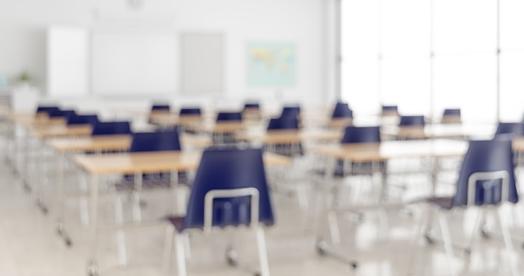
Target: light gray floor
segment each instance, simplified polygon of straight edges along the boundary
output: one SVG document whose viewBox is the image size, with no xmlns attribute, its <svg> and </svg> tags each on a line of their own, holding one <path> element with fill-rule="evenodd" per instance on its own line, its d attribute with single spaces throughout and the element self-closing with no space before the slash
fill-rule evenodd
<svg viewBox="0 0 524 276">
<path fill-rule="evenodd" d="M 405 212 L 392 211 L 388 213 L 388 231 L 381 231 L 378 214 L 366 214 L 362 222 L 354 224 L 354 218 L 341 218 L 343 242 L 338 248 L 340 252 L 359 261 L 361 266 L 353 272 L 348 265 L 333 259 L 319 256 L 314 249 L 316 239 L 311 221 L 307 217 L 307 212 L 300 209 L 295 198 L 276 194 L 274 201 L 277 212 L 277 226 L 267 231 L 271 274 L 284 276 L 293 275 L 311 276 L 364 275 L 412 275 L 450 275 L 446 256 L 441 248 L 425 246 L 422 242 L 413 243 L 413 237 L 420 215 L 417 208 L 413 209 L 414 217 Z M 72 248 L 67 248 L 55 232 L 53 215 L 45 216 L 36 208 L 31 194 L 24 192 L 18 180 L 5 165 L 0 171 L 0 275 L 13 276 L 67 276 L 86 275 L 85 264 L 88 243 L 86 227 L 79 226 L 77 205 L 74 201 L 68 205 L 69 228 L 75 241 Z M 164 238 L 164 227 L 138 229 L 126 233 L 129 249 L 129 259 L 134 265 L 126 269 L 104 269 L 101 275 L 163 275 L 160 264 Z M 227 235 L 214 235 L 208 238 L 197 234 L 192 237 L 193 254 L 189 266 L 189 275 L 251 275 L 248 272 L 228 267 L 223 260 L 224 249 L 229 239 Z M 488 241 L 477 238 L 468 270 L 463 259 L 457 256 L 453 261 L 453 270 L 463 275 L 509 275 L 508 259 L 504 253 L 502 243 L 495 240 Z M 235 236 L 241 262 L 253 267 L 256 263 L 254 241 L 247 232 Z M 100 254 L 103 269 L 116 264 L 115 234 L 107 231 L 103 236 Z M 463 223 L 470 225 L 470 218 L 457 214 L 451 220 L 455 239 L 460 241 L 466 238 L 458 233 L 463 229 Z M 145 217 L 158 218 L 157 210 L 162 208 L 155 205 L 163 200 L 154 200 L 146 208 Z M 523 259 L 522 250 L 515 241 L 518 252 L 519 268 L 524 268 L 520 263 Z M 112 214 L 110 201 L 102 208 L 106 214 Z M 150 198 L 161 198 L 164 194 L 151 194 Z M 364 189 L 363 195 L 374 192 Z"/>
</svg>

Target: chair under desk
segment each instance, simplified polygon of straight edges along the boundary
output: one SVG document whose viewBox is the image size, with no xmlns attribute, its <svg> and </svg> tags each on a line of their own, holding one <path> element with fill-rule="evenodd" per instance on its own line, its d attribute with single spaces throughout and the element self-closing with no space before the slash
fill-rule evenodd
<svg viewBox="0 0 524 276">
<path fill-rule="evenodd" d="M 487 125 L 474 125 L 452 124 L 431 124 L 424 126 L 403 127 L 393 126 L 387 126 L 383 127 L 382 131 L 385 136 L 394 138 L 413 139 L 468 139 L 472 137 L 490 137 L 493 133 L 493 126 Z"/>
<path fill-rule="evenodd" d="M 325 176 L 326 181 L 331 181 L 331 177 L 335 175 L 338 160 L 343 160 L 348 162 L 363 163 L 367 162 L 374 163 L 382 163 L 384 167 L 381 171 L 381 189 L 378 203 L 367 204 L 362 210 L 371 209 L 400 209 L 405 205 L 401 202 L 393 202 L 387 199 L 385 195 L 388 187 L 388 181 L 387 162 L 394 159 L 413 158 L 428 158 L 432 160 L 431 175 L 431 195 L 435 195 L 439 171 L 439 161 L 448 158 L 454 158 L 463 156 L 466 152 L 468 144 L 464 141 L 454 140 L 417 140 L 395 141 L 385 141 L 378 144 L 367 144 L 327 145 L 319 145 L 312 148 L 312 153 L 316 155 L 327 159 L 327 166 Z M 340 231 L 338 228 L 338 222 L 335 216 L 337 213 L 350 212 L 359 212 L 360 208 L 344 208 L 337 206 L 336 201 L 332 201 L 333 205 L 325 209 L 315 211 L 318 212 L 328 211 L 326 219 L 327 224 L 326 228 L 317 228 L 317 249 L 319 253 L 331 255 L 338 258 L 345 259 L 333 250 L 332 245 L 324 236 L 324 231 L 327 230 L 332 242 L 336 244 L 341 240 Z M 358 263 L 349 262 L 355 269 Z M 332 189 L 334 197 L 338 193 L 336 189 Z M 318 225 L 324 225 L 321 220 Z"/>
<path fill-rule="evenodd" d="M 91 247 L 88 260 L 89 269 L 95 271 L 98 269 L 97 264 L 97 246 L 99 225 L 98 220 L 99 178 L 105 175 L 125 174 L 134 175 L 136 179 L 140 179 L 144 173 L 152 173 L 165 172 L 170 174 L 181 172 L 194 171 L 198 166 L 201 154 L 200 152 L 150 152 L 148 153 L 129 153 L 98 155 L 93 156 L 83 155 L 74 156 L 73 161 L 77 167 L 81 169 L 89 178 L 88 184 L 89 194 L 89 203 Z M 289 166 L 292 162 L 286 157 L 270 153 L 264 153 L 264 163 L 268 166 Z"/>
</svg>

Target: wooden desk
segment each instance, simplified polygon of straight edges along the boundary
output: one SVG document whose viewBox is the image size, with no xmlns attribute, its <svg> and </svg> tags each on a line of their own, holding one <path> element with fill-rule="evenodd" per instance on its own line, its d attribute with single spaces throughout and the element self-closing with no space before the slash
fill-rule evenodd
<svg viewBox="0 0 524 276">
<path fill-rule="evenodd" d="M 239 134 L 235 137 L 242 140 L 247 140 L 264 144 L 268 145 L 289 144 L 297 144 L 303 142 L 328 142 L 339 141 L 342 136 L 342 132 L 338 130 L 332 130 L 317 129 L 313 130 L 280 130 L 268 131 L 265 133 L 255 134 L 257 133 L 245 134 Z"/>
<path fill-rule="evenodd" d="M 192 115 L 180 116 L 174 113 L 163 112 L 159 113 L 152 113 L 149 118 L 151 123 L 166 127 L 171 126 L 179 125 L 180 126 L 189 126 L 200 123 L 204 122 L 204 117 L 199 115 Z"/>
<path fill-rule="evenodd" d="M 244 122 L 216 122 L 218 123 L 204 124 L 206 123 L 192 125 L 190 128 L 196 131 L 209 133 L 220 134 L 234 133 L 238 132 L 243 131 L 246 129 L 248 124 Z"/>
<path fill-rule="evenodd" d="M 359 163 L 372 162 L 382 162 L 386 167 L 381 169 L 382 181 L 382 190 L 380 194 L 380 204 L 383 204 L 385 200 L 385 193 L 388 183 L 387 161 L 392 159 L 413 158 L 427 158 L 432 160 L 431 173 L 431 195 L 435 195 L 440 167 L 439 160 L 446 158 L 454 158 L 463 156 L 466 152 L 468 147 L 468 143 L 464 141 L 454 140 L 411 140 L 409 141 L 388 141 L 377 144 L 343 145 L 321 145 L 313 148 L 313 152 L 318 155 L 330 159 L 326 169 L 326 177 L 331 178 L 334 174 L 336 169 L 337 161 L 341 160 Z"/>
<path fill-rule="evenodd" d="M 8 116 L 8 120 L 17 125 L 27 128 L 49 127 L 50 126 L 62 126 L 66 123 L 64 118 L 50 118 L 45 114 L 18 113 L 10 113 Z"/>
<path fill-rule="evenodd" d="M 464 139 L 468 139 L 472 137 L 477 137 L 488 138 L 492 136 L 494 132 L 494 127 L 489 125 L 467 125 L 445 124 L 433 124 L 423 127 L 396 127 L 398 126 L 384 127 L 382 130 L 382 134 L 393 137 L 403 139 L 457 139 L 455 138 Z"/>
<path fill-rule="evenodd" d="M 92 126 L 88 124 L 84 125 L 76 125 L 72 126 L 60 125 L 54 125 L 46 127 L 31 128 L 31 134 L 40 139 L 46 139 L 56 137 L 78 137 L 87 136 L 91 135 L 92 131 Z"/>
<path fill-rule="evenodd" d="M 443 116 L 441 119 L 441 124 L 453 124 L 458 125 L 462 124 L 462 120 L 461 116 Z"/>
<path fill-rule="evenodd" d="M 524 137 L 517 137 L 513 139 L 513 148 L 514 152 L 519 153 L 524 153 Z"/>
<path fill-rule="evenodd" d="M 259 120 L 264 118 L 264 114 L 262 110 L 258 108 L 247 108 L 243 110 L 243 118 L 247 120 Z"/>
<path fill-rule="evenodd" d="M 90 196 L 90 217 L 91 215 L 90 228 L 91 236 L 89 264 L 94 267 L 98 266 L 96 257 L 98 240 L 98 191 L 99 188 L 98 177 L 107 174 L 133 174 L 140 177 L 142 173 L 155 172 L 172 172 L 189 171 L 194 170 L 198 167 L 201 154 L 197 153 L 175 152 L 157 152 L 155 153 L 136 153 L 114 154 L 95 156 L 78 156 L 74 158 L 75 162 L 81 169 L 89 174 L 90 178 L 89 182 Z M 264 163 L 269 166 L 285 166 L 291 164 L 291 160 L 289 158 L 269 153 L 264 153 Z"/>
<path fill-rule="evenodd" d="M 413 158 L 436 157 L 459 157 L 466 153 L 468 142 L 453 140 L 420 140 L 418 141 L 388 141 L 377 144 L 338 145 L 321 145 L 317 146 L 312 149 L 314 153 L 324 156 L 341 160 L 347 160 L 357 162 L 368 162 L 381 161 L 398 158 Z"/>
<path fill-rule="evenodd" d="M 347 126 L 351 126 L 353 122 L 353 119 L 351 118 L 340 118 L 338 119 L 331 119 L 327 124 L 328 127 L 331 128 L 345 129 Z"/>
<path fill-rule="evenodd" d="M 78 138 L 62 138 L 50 139 L 47 143 L 55 150 L 60 153 L 70 153 L 91 152 L 114 151 L 127 151 L 131 145 L 132 139 L 132 135 L 108 135 L 106 136 L 97 136 Z M 212 141 L 207 137 L 203 137 L 191 135 L 181 135 L 182 146 L 188 145 L 191 147 L 200 148 L 204 148 L 212 145 Z"/>
<path fill-rule="evenodd" d="M 48 141 L 48 145 L 49 145 L 55 150 L 60 153 L 70 153 L 89 152 L 112 151 L 121 151 L 128 150 L 131 144 L 131 135 L 108 135 L 106 136 L 96 136 L 80 138 L 62 138 L 52 139 Z"/>
</svg>

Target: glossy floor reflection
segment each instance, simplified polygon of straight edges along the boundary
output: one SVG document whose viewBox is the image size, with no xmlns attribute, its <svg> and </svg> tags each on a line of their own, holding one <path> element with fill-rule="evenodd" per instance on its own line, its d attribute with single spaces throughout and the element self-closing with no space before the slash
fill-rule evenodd
<svg viewBox="0 0 524 276">
<path fill-rule="evenodd" d="M 418 207 L 407 211 L 391 211 L 387 213 L 387 226 L 382 224 L 378 213 L 365 214 L 358 224 L 354 215 L 341 217 L 342 241 L 336 251 L 359 262 L 359 268 L 354 271 L 347 264 L 331 258 L 319 256 L 315 249 L 316 237 L 313 224 L 307 211 L 301 210 L 295 198 L 284 195 L 275 195 L 274 200 L 277 211 L 278 226 L 267 231 L 268 247 L 272 275 L 284 276 L 293 275 L 311 276 L 326 275 L 371 275 L 375 276 L 412 275 L 452 275 L 448 267 L 448 259 L 440 246 L 425 246 L 422 242 L 414 243 L 413 239 L 420 214 Z M 87 230 L 78 223 L 78 205 L 73 201 L 68 206 L 69 227 L 74 241 L 73 248 L 67 248 L 55 232 L 53 215 L 44 216 L 35 206 L 33 196 L 23 191 L 19 180 L 5 166 L 0 173 L 0 275 L 19 276 L 65 276 L 86 275 L 85 261 L 88 245 Z M 160 226 L 143 229 L 137 229 L 126 232 L 130 266 L 124 269 L 109 268 L 118 263 L 114 231 L 103 232 L 100 249 L 100 257 L 103 269 L 101 275 L 164 275 L 161 266 L 164 238 L 164 227 Z M 251 275 L 250 269 L 234 269 L 227 266 L 223 254 L 232 234 L 205 236 L 195 234 L 192 238 L 192 258 L 189 265 L 189 275 Z M 483 240 L 476 234 L 469 266 L 465 265 L 464 259 L 458 253 L 452 264 L 452 271 L 460 275 L 511 275 L 508 266 L 509 262 L 501 242 L 496 239 Z M 234 246 L 238 249 L 242 266 L 256 268 L 254 241 L 250 233 L 235 234 Z M 471 224 L 470 216 L 457 213 L 450 216 L 454 240 L 465 241 L 465 236 L 460 233 Z M 150 200 L 143 217 L 158 218 L 162 208 L 161 200 Z M 523 251 L 516 239 L 515 246 L 518 252 L 519 269 L 523 269 Z M 101 208 L 109 221 L 111 218 L 111 202 L 110 200 Z M 361 193 L 363 197 L 369 197 L 377 191 L 365 188 Z M 167 196 L 160 192 L 147 195 L 145 200 Z M 520 215 L 524 211 L 519 207 L 516 213 Z M 169 274 L 176 275 L 173 269 Z"/>
</svg>

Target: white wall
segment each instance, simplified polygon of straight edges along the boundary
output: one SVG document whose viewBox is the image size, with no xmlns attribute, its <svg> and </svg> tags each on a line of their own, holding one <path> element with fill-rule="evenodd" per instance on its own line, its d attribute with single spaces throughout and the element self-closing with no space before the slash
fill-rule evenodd
<svg viewBox="0 0 524 276">
<path fill-rule="evenodd" d="M 38 80 L 41 87 L 45 88 L 45 28 L 50 25 L 69 25 L 84 26 L 97 29 L 114 28 L 119 25 L 128 25 L 167 28 L 172 28 L 175 33 L 192 32 L 225 32 L 226 53 L 225 96 L 213 100 L 218 104 L 246 98 L 257 98 L 272 102 L 276 100 L 284 102 L 303 101 L 313 103 L 323 103 L 333 99 L 332 85 L 327 68 L 330 62 L 327 49 L 330 48 L 327 30 L 330 19 L 327 6 L 332 0 L 152 0 L 144 2 L 154 3 L 143 12 L 126 11 L 122 0 L 103 1 L 99 0 L 19 0 L 0 2 L 0 73 L 15 74 L 22 70 L 26 69 Z M 249 41 L 290 41 L 297 45 L 298 56 L 297 83 L 296 87 L 277 91 L 275 89 L 249 88 L 246 81 L 246 46 Z M 184 96 L 183 101 L 192 101 L 191 97 Z M 178 84 L 178 73 L 174 78 Z M 178 99 L 182 95 L 173 95 Z"/>
</svg>

